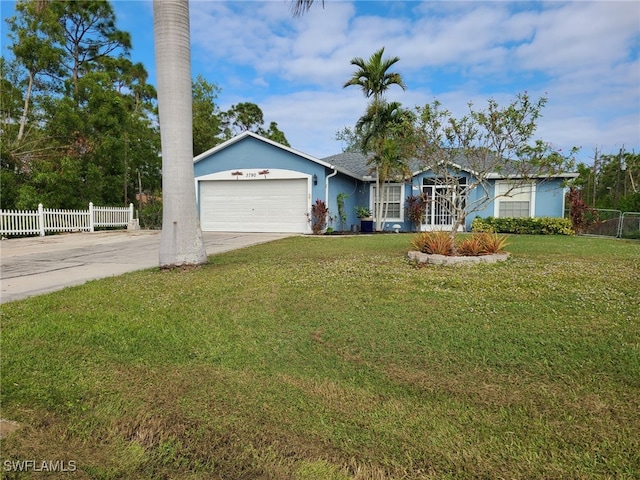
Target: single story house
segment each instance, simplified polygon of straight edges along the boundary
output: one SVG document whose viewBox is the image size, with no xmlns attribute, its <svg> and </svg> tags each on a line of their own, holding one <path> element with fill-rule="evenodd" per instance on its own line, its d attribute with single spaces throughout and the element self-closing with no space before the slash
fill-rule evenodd
<svg viewBox="0 0 640 480">
<path fill-rule="evenodd" d="M 318 199 L 326 203 L 333 221 L 328 225 L 337 230 L 355 230 L 360 223 L 355 210 L 358 205 L 374 209 L 375 178 L 364 154 L 347 152 L 321 159 L 295 150 L 251 132 L 245 132 L 197 156 L 194 160 L 194 171 L 199 215 L 202 231 L 280 232 L 311 233 L 310 216 L 312 204 Z M 517 217 L 562 217 L 564 213 L 564 179 L 578 176 L 572 172 L 547 180 L 541 184 L 531 182 L 530 188 L 521 188 L 517 194 L 498 198 L 482 210 L 466 216 L 464 228 L 469 231 L 474 216 Z M 405 218 L 405 201 L 407 197 L 425 192 L 431 200 L 421 230 L 445 229 L 453 224 L 450 217 L 435 200 L 448 192 L 447 188 L 433 181 L 433 175 L 431 171 L 416 170 L 410 181 L 390 185 L 385 229 L 389 230 L 400 224 L 400 231 L 412 231 L 414 226 Z M 509 180 L 496 175 L 491 181 L 491 196 L 506 190 Z M 338 217 L 338 199 L 343 203 L 344 221 Z M 469 195 L 474 196 L 484 194 L 477 189 Z"/>
</svg>

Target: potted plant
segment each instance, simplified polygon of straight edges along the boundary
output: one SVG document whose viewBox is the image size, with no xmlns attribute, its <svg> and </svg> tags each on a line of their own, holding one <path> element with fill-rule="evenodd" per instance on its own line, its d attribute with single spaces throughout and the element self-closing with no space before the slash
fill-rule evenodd
<svg viewBox="0 0 640 480">
<path fill-rule="evenodd" d="M 356 215 L 361 221 L 361 232 L 366 232 L 370 233 L 373 232 L 373 220 L 371 211 L 368 207 L 360 206 L 355 207 Z"/>
</svg>

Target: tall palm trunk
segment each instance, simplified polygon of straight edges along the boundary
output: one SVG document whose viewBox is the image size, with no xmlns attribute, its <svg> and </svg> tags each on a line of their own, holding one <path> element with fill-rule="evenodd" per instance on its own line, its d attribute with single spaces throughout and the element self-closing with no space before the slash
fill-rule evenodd
<svg viewBox="0 0 640 480">
<path fill-rule="evenodd" d="M 158 93 L 158 101 L 162 151 L 163 199 L 163 223 L 160 241 L 159 262 L 161 267 L 204 264 L 207 259 L 197 214 L 193 162 L 192 127 L 192 91 L 190 49 L 189 8 L 188 0 L 154 0 L 154 27 Z"/>
</svg>

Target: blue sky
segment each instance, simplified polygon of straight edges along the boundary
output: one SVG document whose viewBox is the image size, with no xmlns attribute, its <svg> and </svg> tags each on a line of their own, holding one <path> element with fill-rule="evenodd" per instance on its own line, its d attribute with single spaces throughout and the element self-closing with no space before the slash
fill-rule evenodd
<svg viewBox="0 0 640 480">
<path fill-rule="evenodd" d="M 224 111 L 237 102 L 254 102 L 263 109 L 266 123 L 276 121 L 294 149 L 320 158 L 342 151 L 334 133 L 346 126 L 353 126 L 366 107 L 366 100 L 357 88 L 341 88 L 354 69 L 349 62 L 355 56 L 367 58 L 383 45 L 386 55 L 401 57 L 394 70 L 403 75 L 408 90 L 391 89 L 387 96 L 409 108 L 436 100 L 457 115 L 465 114 L 468 102 L 482 108 L 490 97 L 505 104 L 524 90 L 534 97 L 545 95 L 550 99 L 539 123 L 538 136 L 566 152 L 574 145 L 582 148 L 578 159 L 589 163 L 596 147 L 604 154 L 617 153 L 621 147 L 640 153 L 640 1 L 513 2 L 326 1 L 323 9 L 319 0 L 303 18 L 291 18 L 288 0 L 258 1 L 215 1 L 195 0 L 190 3 L 193 78 L 199 74 L 222 89 L 218 102 Z M 143 62 L 155 84 L 152 2 L 145 0 L 113 0 L 119 28 L 133 34 L 132 60 Z M 2 0 L 2 18 L 13 14 L 13 2 Z"/>
</svg>

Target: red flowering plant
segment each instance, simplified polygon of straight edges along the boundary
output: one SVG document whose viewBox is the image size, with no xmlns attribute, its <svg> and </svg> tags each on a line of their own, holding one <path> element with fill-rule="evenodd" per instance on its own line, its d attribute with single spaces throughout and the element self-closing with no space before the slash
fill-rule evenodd
<svg viewBox="0 0 640 480">
<path fill-rule="evenodd" d="M 405 207 L 407 219 L 411 221 L 415 231 L 418 231 L 425 217 L 428 199 L 427 194 L 423 193 L 421 194 L 407 197 L 405 203 Z"/>
</svg>

